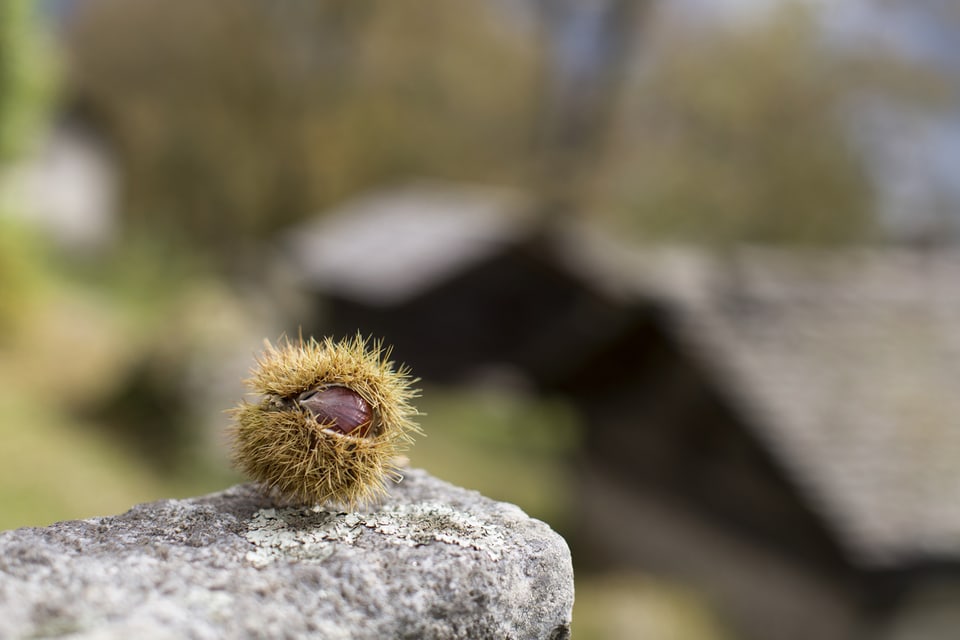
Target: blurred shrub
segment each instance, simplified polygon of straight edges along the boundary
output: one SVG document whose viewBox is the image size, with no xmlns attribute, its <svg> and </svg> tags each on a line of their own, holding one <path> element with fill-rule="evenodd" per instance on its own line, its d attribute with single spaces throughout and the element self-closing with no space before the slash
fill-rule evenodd
<svg viewBox="0 0 960 640">
<path fill-rule="evenodd" d="M 255 0 L 142 0 L 90 0 L 83 4 L 70 32 L 72 93 L 80 110 L 105 127 L 119 151 L 127 189 L 124 210 L 129 225 L 162 232 L 243 260 L 243 248 L 278 226 L 310 214 L 334 200 L 372 184 L 414 173 L 459 178 L 501 179 L 513 174 L 527 142 L 534 57 L 522 33 L 489 15 L 489 6 L 464 0 L 429 0 L 412 5 L 370 0 L 341 0 L 270 2 Z"/>
</svg>

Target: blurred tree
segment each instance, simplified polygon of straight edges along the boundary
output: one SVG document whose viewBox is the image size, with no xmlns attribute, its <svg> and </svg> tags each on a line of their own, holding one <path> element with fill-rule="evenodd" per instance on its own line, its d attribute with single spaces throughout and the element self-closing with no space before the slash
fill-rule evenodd
<svg viewBox="0 0 960 640">
<path fill-rule="evenodd" d="M 89 0 L 70 27 L 73 92 L 82 111 L 102 122 L 118 148 L 127 186 L 125 213 L 132 228 L 166 232 L 232 259 L 272 229 L 312 213 L 332 201 L 376 183 L 411 175 L 504 180 L 522 168 L 531 114 L 530 81 L 536 61 L 522 33 L 494 17 L 488 5 L 461 0 L 428 0 L 412 5 L 370 0 L 340 0 L 273 2 L 258 0 L 143 0 Z"/>
<path fill-rule="evenodd" d="M 605 173 L 598 177 L 601 206 L 617 212 L 621 222 L 648 237 L 694 240 L 725 244 L 735 241 L 829 243 L 868 239 L 874 231 L 873 191 L 848 128 L 855 100 L 866 91 L 879 90 L 921 95 L 929 85 L 890 60 L 870 62 L 832 51 L 825 45 L 811 13 L 791 5 L 768 22 L 738 29 L 671 33 L 663 48 L 633 80 L 623 111 L 619 134 L 611 148 Z"/>
<path fill-rule="evenodd" d="M 544 215 L 551 217 L 564 217 L 579 210 L 587 189 L 584 183 L 592 177 L 597 160 L 602 154 L 631 59 L 651 8 L 653 0 L 597 0 L 587 3 L 576 0 L 537 0 L 535 4 L 546 54 L 540 100 L 540 121 L 537 126 L 538 138 L 536 188 Z"/>
</svg>

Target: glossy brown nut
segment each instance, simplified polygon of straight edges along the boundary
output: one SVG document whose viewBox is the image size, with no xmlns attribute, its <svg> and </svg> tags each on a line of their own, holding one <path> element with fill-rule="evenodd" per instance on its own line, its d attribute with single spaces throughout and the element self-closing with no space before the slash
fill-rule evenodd
<svg viewBox="0 0 960 640">
<path fill-rule="evenodd" d="M 318 423 L 329 429 L 348 435 L 363 437 L 369 433 L 372 423 L 373 413 L 368 403 L 355 391 L 343 386 L 329 386 L 301 393 L 296 402 L 314 417 Z"/>
</svg>

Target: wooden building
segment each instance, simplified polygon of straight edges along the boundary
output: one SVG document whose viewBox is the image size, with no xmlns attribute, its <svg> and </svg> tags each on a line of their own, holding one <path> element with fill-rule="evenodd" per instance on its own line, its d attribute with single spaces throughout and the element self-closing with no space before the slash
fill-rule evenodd
<svg viewBox="0 0 960 640">
<path fill-rule="evenodd" d="M 447 185 L 418 185 L 355 202 L 288 237 L 288 254 L 323 312 L 317 333 L 388 335 L 397 356 L 431 382 L 454 383 L 479 375 L 505 374 L 541 393 L 563 395 L 583 414 L 584 446 L 578 468 L 580 523 L 573 543 L 579 567 L 609 570 L 629 567 L 689 584 L 705 595 L 743 637 L 754 639 L 902 638 L 925 628 L 928 638 L 954 637 L 960 604 L 960 346 L 960 253 L 895 250 L 797 251 L 745 248 L 719 254 L 673 249 L 637 250 L 583 225 L 538 226 L 515 195 Z"/>
</svg>

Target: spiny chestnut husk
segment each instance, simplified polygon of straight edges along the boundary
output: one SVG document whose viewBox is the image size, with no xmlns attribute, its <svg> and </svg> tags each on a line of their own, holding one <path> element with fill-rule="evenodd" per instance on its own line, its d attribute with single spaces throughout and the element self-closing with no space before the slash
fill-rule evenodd
<svg viewBox="0 0 960 640">
<path fill-rule="evenodd" d="M 410 402 L 420 393 L 410 386 L 416 382 L 406 367 L 395 368 L 381 342 L 370 342 L 359 335 L 352 339 L 335 342 L 329 338 L 319 342 L 314 339 L 286 341 L 275 347 L 268 342 L 247 385 L 261 397 L 257 402 L 242 402 L 233 412 L 235 420 L 232 430 L 234 462 L 241 471 L 291 502 L 302 504 L 336 503 L 352 509 L 385 496 L 387 479 L 400 479 L 395 460 L 421 431 L 413 419 L 418 413 Z"/>
</svg>

